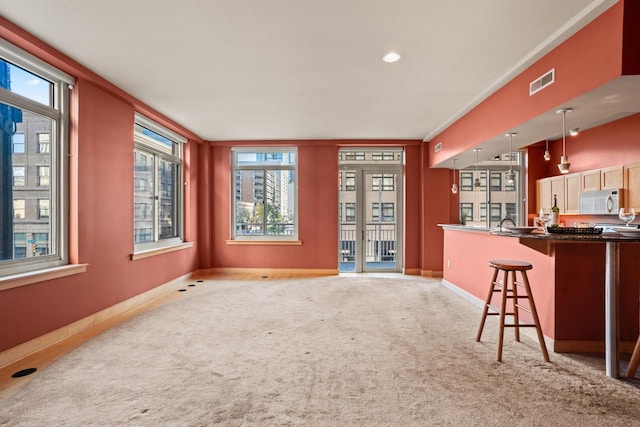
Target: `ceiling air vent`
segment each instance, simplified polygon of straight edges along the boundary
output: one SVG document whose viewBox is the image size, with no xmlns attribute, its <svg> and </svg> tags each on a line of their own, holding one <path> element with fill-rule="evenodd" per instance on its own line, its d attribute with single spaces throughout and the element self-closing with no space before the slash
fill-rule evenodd
<svg viewBox="0 0 640 427">
<path fill-rule="evenodd" d="M 439 152 L 442 148 L 442 142 L 437 143 L 434 147 L 434 151 L 436 152 Z"/>
<path fill-rule="evenodd" d="M 534 94 L 553 83 L 554 83 L 555 79 L 555 68 L 549 71 L 537 79 L 531 82 L 529 92 L 530 92 L 530 96 Z"/>
</svg>

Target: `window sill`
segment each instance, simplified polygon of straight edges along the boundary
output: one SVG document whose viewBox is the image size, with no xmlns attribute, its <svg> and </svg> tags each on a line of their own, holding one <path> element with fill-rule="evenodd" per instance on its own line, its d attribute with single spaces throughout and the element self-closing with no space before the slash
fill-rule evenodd
<svg viewBox="0 0 640 427">
<path fill-rule="evenodd" d="M 21 273 L 0 278 L 0 291 L 50 280 L 86 272 L 87 264 L 70 264 L 72 265 L 67 265 L 40 270 L 32 272 Z"/>
<path fill-rule="evenodd" d="M 242 245 L 251 246 L 298 246 L 302 245 L 302 240 L 226 240 L 226 245 L 237 245 L 244 246 Z"/>
<path fill-rule="evenodd" d="M 194 243 L 192 242 L 186 242 L 180 244 L 147 250 L 138 252 L 131 254 L 131 260 L 136 260 L 176 251 L 186 249 L 193 247 Z"/>
</svg>

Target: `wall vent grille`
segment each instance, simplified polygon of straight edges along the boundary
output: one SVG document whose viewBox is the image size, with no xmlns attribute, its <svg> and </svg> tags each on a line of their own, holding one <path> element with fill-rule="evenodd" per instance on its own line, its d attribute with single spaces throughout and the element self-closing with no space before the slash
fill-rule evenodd
<svg viewBox="0 0 640 427">
<path fill-rule="evenodd" d="M 434 146 L 434 150 L 435 152 L 439 152 L 442 148 L 442 143 L 440 143 L 442 142 L 438 143 Z"/>
<path fill-rule="evenodd" d="M 531 82 L 529 90 L 530 96 L 538 92 L 548 86 L 555 82 L 555 68 L 549 71 L 537 79 Z"/>
</svg>

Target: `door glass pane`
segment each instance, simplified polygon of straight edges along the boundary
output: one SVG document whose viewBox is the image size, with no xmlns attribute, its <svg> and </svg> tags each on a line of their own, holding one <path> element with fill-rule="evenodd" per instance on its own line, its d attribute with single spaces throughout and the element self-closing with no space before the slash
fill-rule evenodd
<svg viewBox="0 0 640 427">
<path fill-rule="evenodd" d="M 339 255 L 339 266 L 341 272 L 354 272 L 356 259 L 356 171 L 343 170 L 338 173 L 340 173 L 339 204 L 341 211 L 339 214 L 339 236 L 340 240 Z"/>
<path fill-rule="evenodd" d="M 397 175 L 391 171 L 382 173 L 365 173 L 364 177 L 365 197 L 365 238 L 364 245 L 365 255 L 364 270 L 389 269 L 396 269 L 397 206 L 396 208 L 397 195 L 396 190 Z"/>
</svg>

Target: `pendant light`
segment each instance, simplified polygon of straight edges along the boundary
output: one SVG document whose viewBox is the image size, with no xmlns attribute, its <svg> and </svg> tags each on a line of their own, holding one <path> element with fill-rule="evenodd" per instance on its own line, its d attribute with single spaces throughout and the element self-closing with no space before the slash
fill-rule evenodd
<svg viewBox="0 0 640 427">
<path fill-rule="evenodd" d="M 573 108 L 565 108 L 556 111 L 557 114 L 562 114 L 563 118 L 563 131 L 562 135 L 563 145 L 563 153 L 561 157 L 560 163 L 557 165 L 561 173 L 565 174 L 569 172 L 570 164 L 566 155 L 566 113 L 571 112 Z"/>
<path fill-rule="evenodd" d="M 513 155 L 512 143 L 513 137 L 517 134 L 512 132 L 513 133 L 508 133 L 504 135 L 509 137 L 509 169 L 505 176 L 506 181 L 507 185 L 514 185 L 515 181 L 515 171 L 514 173 L 512 169 L 513 163 L 513 158 L 512 153 Z"/>
<path fill-rule="evenodd" d="M 456 160 L 458 160 L 454 158 L 453 161 L 453 184 L 451 188 L 451 192 L 455 195 L 458 191 L 458 187 L 456 183 L 456 173 L 457 175 L 456 168 Z"/>
<path fill-rule="evenodd" d="M 479 151 L 481 151 L 481 148 L 475 148 L 474 150 L 476 153 L 476 165 L 475 163 L 476 176 L 474 180 L 474 184 L 473 185 L 475 189 L 480 189 L 481 185 L 480 179 L 478 171 L 479 155 Z"/>
<path fill-rule="evenodd" d="M 549 141 L 547 138 L 546 143 L 546 149 L 544 153 L 544 159 L 545 161 L 549 161 L 551 158 L 551 156 L 549 150 Z"/>
</svg>

